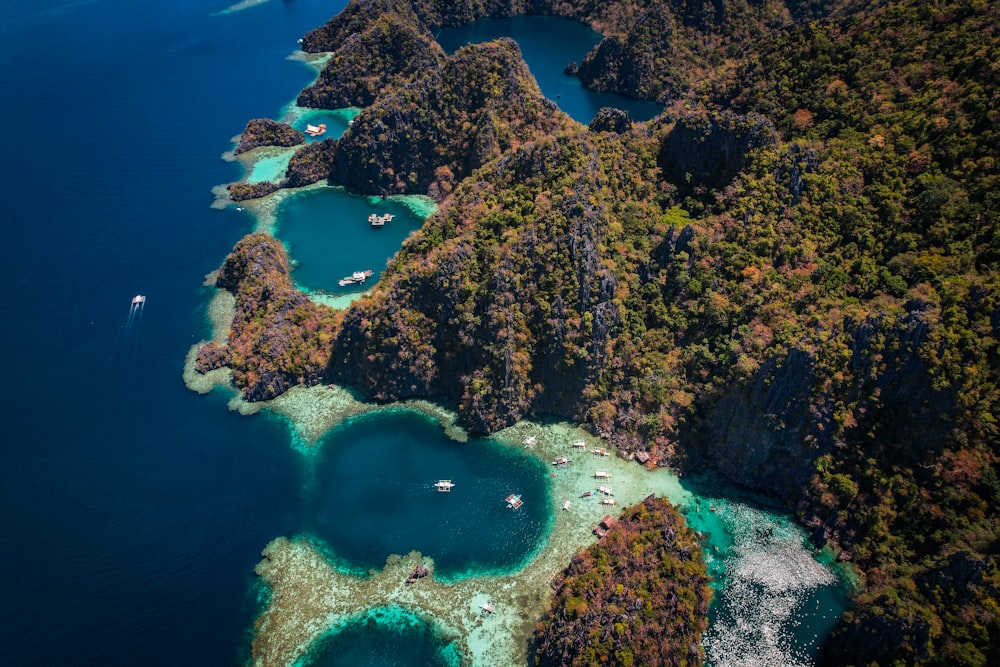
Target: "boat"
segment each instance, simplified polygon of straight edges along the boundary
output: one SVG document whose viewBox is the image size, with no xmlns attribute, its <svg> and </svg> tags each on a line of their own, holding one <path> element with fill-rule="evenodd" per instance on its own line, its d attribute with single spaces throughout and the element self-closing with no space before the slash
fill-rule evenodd
<svg viewBox="0 0 1000 667">
<path fill-rule="evenodd" d="M 563 504 L 562 506 L 562 510 L 565 511 L 570 509 L 571 503 L 570 501 L 566 500 Z"/>
<path fill-rule="evenodd" d="M 535 445 L 537 440 L 535 436 L 528 436 L 523 442 L 524 448 L 531 447 Z"/>
<path fill-rule="evenodd" d="M 593 496 L 594 492 L 589 490 L 585 491 L 581 494 L 581 498 L 585 498 Z"/>
<path fill-rule="evenodd" d="M 508 508 L 517 509 L 523 505 L 523 501 L 519 495 L 515 494 L 509 494 L 505 499 Z"/>
<path fill-rule="evenodd" d="M 390 214 L 378 215 L 374 213 L 369 215 L 368 220 L 372 227 L 382 227 L 385 223 L 390 221 L 394 218 L 394 214 Z"/>
<path fill-rule="evenodd" d="M 552 464 L 557 466 L 569 464 L 572 461 L 566 457 L 558 457 L 552 461 Z"/>
<path fill-rule="evenodd" d="M 600 448 L 596 448 L 592 451 L 595 456 L 604 457 L 608 456 L 608 453 L 606 449 Z"/>
<path fill-rule="evenodd" d="M 610 479 L 612 476 L 612 474 L 606 471 L 598 470 L 594 473 L 593 477 L 597 479 Z"/>
<path fill-rule="evenodd" d="M 307 123 L 305 133 L 312 137 L 316 137 L 321 136 L 325 133 L 327 128 L 326 124 L 315 125 L 308 124 Z"/>
<path fill-rule="evenodd" d="M 613 506 L 618 504 L 618 501 L 612 498 L 606 498 L 599 501 L 603 505 L 608 505 Z"/>
<path fill-rule="evenodd" d="M 582 441 L 576 441 L 572 443 L 572 447 L 576 449 L 586 449 L 587 445 L 586 442 Z"/>
<path fill-rule="evenodd" d="M 610 496 L 615 495 L 613 494 L 613 490 L 609 487 L 601 486 L 599 486 L 597 490 L 599 493 Z"/>
<path fill-rule="evenodd" d="M 351 276 L 348 276 L 342 279 L 337 283 L 341 286 L 346 286 L 354 284 L 363 284 L 367 278 L 373 275 L 373 270 L 366 270 L 364 271 L 359 271 L 353 272 Z"/>
<path fill-rule="evenodd" d="M 146 296 L 142 295 L 137 295 L 132 299 L 131 304 L 133 306 L 143 305 L 146 299 Z"/>
<path fill-rule="evenodd" d="M 440 492 L 450 492 L 455 485 L 451 480 L 441 480 L 434 484 L 436 489 Z"/>
</svg>

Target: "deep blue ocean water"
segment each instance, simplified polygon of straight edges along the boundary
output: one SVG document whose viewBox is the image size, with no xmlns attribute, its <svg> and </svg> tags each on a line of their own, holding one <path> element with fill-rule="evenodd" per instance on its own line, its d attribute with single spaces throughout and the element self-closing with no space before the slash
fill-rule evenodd
<svg viewBox="0 0 1000 667">
<path fill-rule="evenodd" d="M 180 376 L 187 348 L 207 333 L 204 314 L 209 292 L 199 285 L 251 227 L 237 212 L 211 210 L 211 186 L 239 178 L 239 166 L 219 159 L 251 116 L 274 116 L 313 76 L 302 64 L 286 60 L 300 36 L 338 11 L 343 2 L 274 1 L 235 14 L 211 17 L 226 1 L 176 0 L 169 2 L 15 0 L 0 4 L 0 139 L 5 155 L 0 174 L 3 220 L 0 248 L 0 346 L 4 351 L 2 397 L 5 419 L 0 510 L 4 560 L 0 573 L 0 663 L 7 665 L 233 665 L 253 608 L 249 595 L 260 550 L 275 536 L 292 534 L 300 527 L 302 467 L 282 423 L 265 418 L 245 419 L 227 411 L 223 395 L 198 396 L 185 388 Z M 125 336 L 130 299 L 139 292 L 148 296 L 142 320 Z"/>
<path fill-rule="evenodd" d="M 0 168 L 0 196 L 4 205 L 0 266 L 0 343 L 6 355 L 1 395 L 7 422 L 0 486 L 0 523 L 5 557 L 0 582 L 0 665 L 233 665 L 246 655 L 246 630 L 256 607 L 253 567 L 272 538 L 321 527 L 323 515 L 313 493 L 326 464 L 313 467 L 291 447 L 284 423 L 264 416 L 245 418 L 227 411 L 223 392 L 200 397 L 185 388 L 180 376 L 186 350 L 208 333 L 204 309 L 212 292 L 200 284 L 251 227 L 236 210 L 211 210 L 211 186 L 239 178 L 239 166 L 219 159 L 250 117 L 274 117 L 313 76 L 303 65 L 286 59 L 302 35 L 340 10 L 344 0 L 274 0 L 239 12 L 217 15 L 227 2 L 192 0 L 152 3 L 117 0 L 14 0 L 0 5 L 0 135 L 6 158 Z M 391 643 L 363 632 L 341 639 L 352 651 Z M 148 296 L 143 312 L 129 323 L 129 303 L 136 293 Z M 430 469 L 420 479 L 449 476 Z M 574 116 L 566 95 L 556 100 Z M 427 636 L 419 628 L 404 644 Z M 411 665 L 427 664 L 417 651 Z"/>
</svg>

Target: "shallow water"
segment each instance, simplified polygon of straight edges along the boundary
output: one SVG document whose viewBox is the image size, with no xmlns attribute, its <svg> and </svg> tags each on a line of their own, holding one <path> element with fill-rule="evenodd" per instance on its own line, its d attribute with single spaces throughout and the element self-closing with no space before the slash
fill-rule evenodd
<svg viewBox="0 0 1000 667">
<path fill-rule="evenodd" d="M 338 187 L 306 192 L 289 198 L 279 208 L 276 235 L 285 245 L 296 267 L 292 275 L 297 285 L 306 290 L 337 294 L 358 292 L 368 289 L 380 279 L 388 260 L 397 252 L 407 237 L 422 226 L 424 220 L 398 201 L 354 195 Z M 362 284 L 339 286 L 338 281 L 354 272 L 366 270 L 375 272 Z M 367 218 L 372 214 L 393 214 L 393 219 L 380 228 L 373 228 Z"/>
<path fill-rule="evenodd" d="M 822 562 L 816 558 L 802 528 L 793 523 L 785 511 L 768 504 L 767 499 L 740 490 L 713 475 L 683 481 L 693 496 L 683 504 L 683 512 L 690 527 L 705 535 L 703 547 L 715 595 L 709 614 L 709 629 L 703 640 L 709 665 L 738 665 L 748 667 L 776 665 L 810 665 L 816 656 L 821 642 L 833 628 L 848 604 L 844 585 L 829 562 Z"/>
<path fill-rule="evenodd" d="M 462 27 L 442 29 L 435 39 L 449 54 L 466 44 L 488 41 L 501 37 L 511 37 L 519 44 L 523 57 L 544 95 L 579 123 L 588 124 L 602 107 L 614 107 L 628 111 L 635 122 L 649 120 L 662 111 L 662 105 L 647 101 L 630 99 L 616 94 L 591 91 L 583 87 L 578 78 L 564 74 L 564 68 L 571 62 L 580 63 L 591 48 L 601 41 L 601 36 L 588 27 L 570 19 L 545 16 L 519 16 L 511 18 L 484 19 Z"/>
</svg>

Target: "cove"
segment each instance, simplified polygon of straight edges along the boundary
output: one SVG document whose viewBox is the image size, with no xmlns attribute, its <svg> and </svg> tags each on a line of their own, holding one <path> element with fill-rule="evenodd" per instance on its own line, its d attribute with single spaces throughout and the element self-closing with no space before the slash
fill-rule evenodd
<svg viewBox="0 0 1000 667">
<path fill-rule="evenodd" d="M 388 555 L 417 551 L 435 560 L 435 576 L 441 579 L 500 573 L 516 567 L 530 557 L 544 537 L 552 518 L 544 464 L 490 441 L 474 438 L 462 443 L 448 438 L 438 423 L 423 415 L 405 410 L 372 413 L 350 420 L 322 440 L 314 481 L 307 494 L 307 531 L 326 542 L 338 561 L 353 569 L 382 568 Z M 504 500 L 511 493 L 521 495 L 525 504 L 517 510 L 508 508 Z M 448 478 L 456 484 L 450 492 L 436 492 L 434 482 Z"/>
<path fill-rule="evenodd" d="M 845 584 L 831 559 L 815 552 L 803 529 L 782 509 L 764 497 L 739 488 L 711 473 L 703 473 L 680 481 L 690 496 L 678 498 L 686 521 L 692 529 L 704 535 L 703 553 L 715 593 L 709 612 L 709 627 L 703 639 L 708 665 L 755 664 L 808 665 L 814 663 L 821 644 L 849 605 Z"/>
<path fill-rule="evenodd" d="M 564 68 L 571 62 L 580 63 L 589 50 L 601 41 L 602 36 L 585 25 L 567 18 L 535 15 L 523 15 L 510 18 L 484 19 L 459 27 L 442 29 L 436 37 L 437 42 L 450 54 L 466 44 L 483 42 L 509 36 L 518 43 L 524 59 L 544 95 L 575 120 L 587 125 L 602 107 L 614 107 L 628 111 L 634 121 L 647 121 L 662 111 L 662 105 L 648 101 L 630 99 L 617 94 L 592 91 L 585 88 L 577 77 L 564 74 Z"/>
<path fill-rule="evenodd" d="M 460 660 L 452 644 L 443 640 L 433 628 L 416 617 L 398 608 L 378 608 L 370 611 L 360 618 L 352 620 L 323 640 L 311 652 L 310 658 L 305 661 L 304 667 L 458 667 Z"/>
<path fill-rule="evenodd" d="M 283 242 L 296 267 L 292 275 L 297 285 L 307 292 L 316 291 L 332 294 L 359 292 L 371 287 L 381 276 L 386 264 L 410 234 L 421 227 L 424 219 L 400 200 L 353 195 L 340 188 L 324 188 L 300 193 L 285 200 L 278 210 L 275 236 Z M 354 272 L 372 270 L 374 274 L 362 284 L 339 286 L 338 281 Z M 373 228 L 367 218 L 373 213 L 378 215 L 393 214 L 393 219 L 380 228 Z"/>
</svg>

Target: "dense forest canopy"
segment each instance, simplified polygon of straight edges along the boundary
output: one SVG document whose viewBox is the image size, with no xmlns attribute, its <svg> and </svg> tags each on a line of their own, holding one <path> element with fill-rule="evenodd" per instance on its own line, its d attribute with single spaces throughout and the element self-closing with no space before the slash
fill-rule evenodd
<svg viewBox="0 0 1000 667">
<path fill-rule="evenodd" d="M 625 511 L 596 544 L 577 555 L 557 583 L 548 615 L 538 624 L 535 635 L 535 664 L 544 667 L 583 667 L 600 664 L 660 667 L 700 665 L 705 658 L 699 644 L 707 625 L 707 608 L 712 595 L 697 539 L 668 501 L 651 497 Z"/>
<path fill-rule="evenodd" d="M 366 107 L 343 138 L 302 147 L 288 170 L 290 186 L 326 178 L 363 193 L 429 193 L 441 202 L 440 211 L 406 244 L 372 293 L 338 318 L 282 296 L 284 307 L 266 308 L 266 290 L 240 288 L 254 300 L 234 326 L 229 350 L 212 349 L 205 362 L 233 364 L 236 382 L 252 398 L 266 398 L 295 382 L 343 381 L 382 401 L 424 395 L 451 401 L 471 429 L 487 433 L 527 416 L 559 415 L 580 421 L 627 453 L 648 452 L 654 463 L 682 468 L 709 464 L 734 480 L 782 497 L 821 543 L 865 574 L 865 587 L 823 651 L 829 664 L 995 664 L 1000 662 L 1000 573 L 997 569 L 1000 292 L 1000 136 L 1000 4 L 974 0 L 799 2 L 775 0 L 540 2 L 352 1 L 340 16 L 305 37 L 307 51 L 333 51 L 335 66 L 304 99 L 322 103 L 331 85 L 354 93 L 334 101 Z M 580 77 L 590 86 L 665 102 L 665 113 L 647 124 L 596 121 L 590 129 L 577 125 L 540 96 L 513 43 L 502 41 L 444 56 L 431 37 L 437 27 L 526 12 L 569 16 L 601 30 L 606 38 L 580 63 Z M 242 351 L 266 349 L 301 322 L 307 327 L 278 361 Z M 406 69 L 409 57 L 422 57 L 420 73 Z"/>
</svg>

